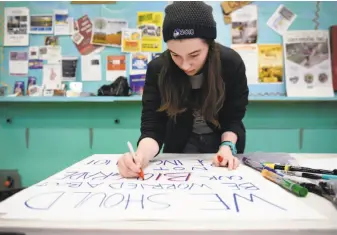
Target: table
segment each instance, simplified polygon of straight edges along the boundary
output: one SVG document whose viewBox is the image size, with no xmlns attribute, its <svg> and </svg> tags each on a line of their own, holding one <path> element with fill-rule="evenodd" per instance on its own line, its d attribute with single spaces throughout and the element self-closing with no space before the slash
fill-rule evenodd
<svg viewBox="0 0 337 235">
<path fill-rule="evenodd" d="M 225 223 L 227 222 L 207 222 L 203 223 L 183 222 L 145 221 L 134 221 L 130 222 L 126 221 L 110 222 L 58 222 L 18 220 L 0 219 L 0 232 L 21 232 L 27 234 L 43 234 L 58 235 L 79 234 L 83 235 L 90 234 L 96 235 L 115 234 L 127 235 L 136 233 L 142 235 L 159 234 L 163 235 L 184 234 L 184 235 L 197 234 L 219 235 L 224 233 L 231 234 L 246 234 L 253 235 L 257 234 L 280 235 L 284 235 L 285 232 L 295 234 L 337 234 L 337 210 L 332 206 L 330 202 L 325 199 L 313 194 L 309 194 L 306 198 L 301 199 L 308 205 L 328 217 L 328 220 L 320 221 L 282 221 L 268 222 L 268 224 L 255 222 L 251 223 L 247 222 L 244 224 L 237 222 Z M 290 154 L 295 157 L 299 163 L 316 159 L 321 159 L 322 163 L 331 165 L 337 162 L 337 154 Z M 165 154 L 161 156 L 165 157 Z"/>
</svg>

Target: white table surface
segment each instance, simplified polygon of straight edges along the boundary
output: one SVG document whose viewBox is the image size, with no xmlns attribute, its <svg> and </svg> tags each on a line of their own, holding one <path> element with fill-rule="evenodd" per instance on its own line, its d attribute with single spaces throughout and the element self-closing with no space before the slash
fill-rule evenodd
<svg viewBox="0 0 337 235">
<path fill-rule="evenodd" d="M 18 220 L 0 219 L 0 232 L 21 232 L 27 234 L 53 234 L 58 235 L 62 234 L 66 235 L 71 234 L 91 234 L 95 235 L 116 234 L 124 234 L 122 235 L 136 234 L 140 235 L 159 234 L 163 235 L 170 234 L 183 234 L 187 235 L 194 234 L 225 234 L 241 234 L 258 235 L 265 234 L 272 235 L 277 234 L 284 235 L 285 231 L 288 234 L 317 234 L 321 235 L 328 234 L 332 234 L 337 235 L 337 211 L 329 201 L 319 196 L 310 193 L 306 198 L 301 198 L 307 205 L 313 208 L 329 218 L 328 220 L 310 221 L 280 221 L 272 222 L 268 221 L 268 224 L 257 222 L 227 222 L 208 222 L 201 223 L 169 221 L 165 222 L 159 221 L 102 222 L 58 222 Z M 331 164 L 336 164 L 337 160 L 337 154 L 290 154 L 300 162 L 312 159 L 321 159 L 326 162 L 331 161 Z"/>
</svg>

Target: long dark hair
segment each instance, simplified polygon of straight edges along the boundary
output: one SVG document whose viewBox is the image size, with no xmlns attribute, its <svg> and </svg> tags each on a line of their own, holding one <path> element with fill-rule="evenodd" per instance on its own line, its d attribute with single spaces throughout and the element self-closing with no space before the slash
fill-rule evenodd
<svg viewBox="0 0 337 235">
<path fill-rule="evenodd" d="M 159 75 L 159 79 L 158 83 L 161 96 L 161 105 L 158 111 L 166 111 L 169 117 L 174 118 L 180 113 L 186 111 L 189 100 L 188 100 L 191 89 L 191 85 L 188 76 L 175 64 L 170 55 L 169 51 L 163 52 L 163 66 Z M 201 102 L 200 107 L 201 115 L 208 121 L 212 123 L 216 126 L 219 126 L 218 118 L 217 114 L 222 107 L 225 99 L 225 88 L 223 80 L 221 76 L 221 65 L 219 45 L 213 40 L 211 41 L 206 41 L 209 46 L 209 52 L 203 69 L 204 79 L 201 89 Z"/>
</svg>

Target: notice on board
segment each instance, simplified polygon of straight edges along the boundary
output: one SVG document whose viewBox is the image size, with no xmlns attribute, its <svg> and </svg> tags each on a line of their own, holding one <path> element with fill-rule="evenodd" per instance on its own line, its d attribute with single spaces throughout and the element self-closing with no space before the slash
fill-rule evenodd
<svg viewBox="0 0 337 235">
<path fill-rule="evenodd" d="M 136 179 L 124 179 L 118 174 L 117 163 L 118 155 L 93 155 L 38 183 L 18 193 L 0 205 L 0 212 L 6 213 L 5 218 L 18 219 L 61 220 L 91 221 L 104 220 L 143 220 L 208 221 L 237 221 L 246 220 L 257 221 L 312 219 L 325 219 L 320 214 L 304 204 L 300 199 L 264 178 L 256 171 L 243 165 L 236 170 L 231 171 L 225 168 L 213 167 L 210 160 L 198 156 L 194 157 L 162 159 L 158 156 L 144 171 L 146 180 Z"/>
</svg>

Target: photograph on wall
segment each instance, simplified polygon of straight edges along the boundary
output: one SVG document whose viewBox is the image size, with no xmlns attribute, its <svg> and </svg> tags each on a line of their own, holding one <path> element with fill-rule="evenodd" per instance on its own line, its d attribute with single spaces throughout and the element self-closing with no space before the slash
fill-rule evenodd
<svg viewBox="0 0 337 235">
<path fill-rule="evenodd" d="M 93 21 L 92 32 L 91 43 L 97 45 L 107 46 L 114 47 L 121 47 L 122 43 L 122 29 L 124 28 L 128 28 L 128 24 L 127 21 L 123 20 L 116 19 L 102 18 L 95 18 Z"/>
<path fill-rule="evenodd" d="M 134 29 L 124 28 L 126 29 L 122 29 L 122 46 L 121 51 L 124 52 L 134 53 L 135 52 L 140 52 L 141 50 L 141 33 L 142 33 L 140 29 Z"/>
<path fill-rule="evenodd" d="M 252 5 L 247 5 L 231 13 L 232 23 L 231 33 L 232 35 L 232 43 L 235 44 L 253 44 L 257 42 L 258 32 L 258 27 L 257 23 L 258 17 L 258 12 L 257 7 L 258 6 L 250 4 Z"/>
<path fill-rule="evenodd" d="M 71 35 L 73 30 L 73 18 L 68 16 L 68 11 L 67 9 L 61 10 L 63 9 L 56 9 L 58 10 L 54 10 L 54 34 L 57 35 Z"/>
<path fill-rule="evenodd" d="M 44 40 L 44 45 L 49 46 L 54 46 L 59 45 L 59 37 L 57 36 L 46 36 Z"/>
<path fill-rule="evenodd" d="M 163 13 L 161 12 L 138 12 L 137 15 L 137 28 L 141 30 L 142 34 L 142 46 L 141 51 L 146 52 L 162 52 L 162 31 L 163 17 Z"/>
<path fill-rule="evenodd" d="M 29 28 L 30 24 L 29 9 L 25 7 L 15 7 L 11 8 L 5 8 L 4 27 L 4 46 L 28 46 L 29 44 Z"/>
<path fill-rule="evenodd" d="M 282 83 L 283 81 L 283 48 L 281 44 L 259 44 L 258 47 L 258 66 L 259 74 L 258 79 L 260 83 Z"/>
<path fill-rule="evenodd" d="M 285 61 L 284 65 L 285 67 L 286 89 L 288 96 L 305 97 L 333 97 L 334 95 L 332 84 L 332 80 L 331 61 L 329 31 L 327 30 L 298 30 L 294 31 L 288 31 L 283 34 L 283 48 Z"/>
<path fill-rule="evenodd" d="M 51 15 L 31 15 L 30 18 L 30 34 L 53 34 L 53 16 Z"/>
<path fill-rule="evenodd" d="M 281 4 L 269 19 L 268 18 L 267 24 L 269 27 L 279 34 L 282 35 L 285 33 L 296 18 L 298 16 L 295 14 L 289 9 L 283 5 Z"/>
<path fill-rule="evenodd" d="M 92 23 L 88 15 L 84 15 L 78 19 L 74 22 L 74 33 L 71 37 L 71 38 L 80 54 L 83 55 L 87 55 L 93 53 L 98 53 L 100 52 L 105 48 L 99 45 L 95 45 L 91 44 L 92 30 Z"/>
</svg>

